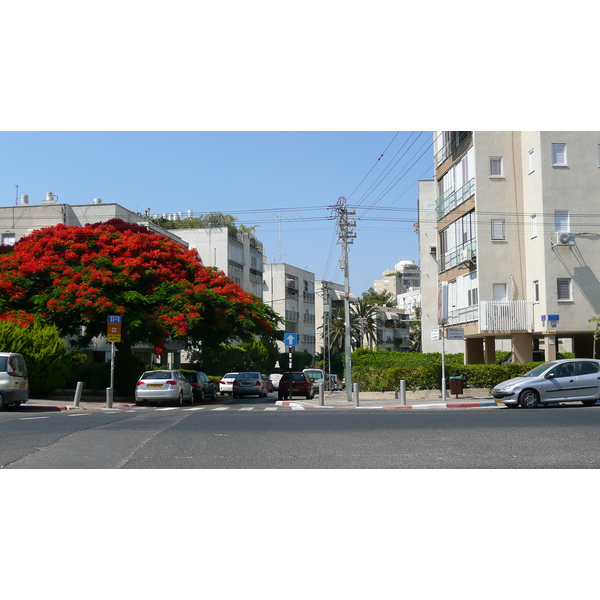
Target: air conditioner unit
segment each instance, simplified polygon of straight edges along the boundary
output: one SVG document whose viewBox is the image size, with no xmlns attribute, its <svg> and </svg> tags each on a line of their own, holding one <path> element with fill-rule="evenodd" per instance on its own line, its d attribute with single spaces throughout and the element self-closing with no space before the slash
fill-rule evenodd
<svg viewBox="0 0 600 600">
<path fill-rule="evenodd" d="M 554 241 L 555 245 L 565 246 L 569 246 L 574 245 L 574 234 L 567 232 L 555 232 L 555 239 Z"/>
<path fill-rule="evenodd" d="M 459 264 L 464 264 L 472 262 L 474 262 L 474 254 L 472 249 L 464 249 L 460 251 L 459 260 Z"/>
</svg>

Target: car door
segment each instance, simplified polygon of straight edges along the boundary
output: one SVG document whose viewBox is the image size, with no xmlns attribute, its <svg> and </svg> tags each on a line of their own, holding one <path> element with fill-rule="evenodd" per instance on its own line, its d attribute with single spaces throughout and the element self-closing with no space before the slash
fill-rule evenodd
<svg viewBox="0 0 600 600">
<path fill-rule="evenodd" d="M 600 363 L 593 361 L 576 361 L 577 373 L 577 396 L 579 400 L 585 400 L 598 399 L 600 395 Z"/>
<path fill-rule="evenodd" d="M 540 385 L 543 397 L 547 401 L 557 401 L 578 399 L 577 392 L 575 369 L 575 363 L 571 361 L 567 363 L 563 363 L 556 366 L 547 374 L 545 379 Z"/>
</svg>

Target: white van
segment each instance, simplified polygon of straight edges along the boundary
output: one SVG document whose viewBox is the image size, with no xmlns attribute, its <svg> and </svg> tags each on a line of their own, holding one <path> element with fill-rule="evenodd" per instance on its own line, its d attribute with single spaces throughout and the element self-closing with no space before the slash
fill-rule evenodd
<svg viewBox="0 0 600 600">
<path fill-rule="evenodd" d="M 319 383 L 324 383 L 325 376 L 324 375 L 324 371 L 320 369 L 316 368 L 308 368 L 303 370 L 304 373 L 306 373 L 313 383 L 313 389 L 317 392 Z"/>
<path fill-rule="evenodd" d="M 22 402 L 26 402 L 29 398 L 28 373 L 25 362 L 21 354 L 5 352 L 0 352 L 0 410 L 10 406 L 18 407 Z"/>
</svg>

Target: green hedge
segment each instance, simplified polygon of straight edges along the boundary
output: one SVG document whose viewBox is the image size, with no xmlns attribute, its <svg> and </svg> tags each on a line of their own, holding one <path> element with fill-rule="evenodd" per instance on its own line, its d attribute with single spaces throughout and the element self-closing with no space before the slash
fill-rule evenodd
<svg viewBox="0 0 600 600">
<path fill-rule="evenodd" d="M 398 389 L 400 380 L 406 380 L 408 390 L 440 389 L 442 372 L 441 353 L 408 353 L 380 351 L 361 348 L 352 354 L 352 379 L 362 391 L 389 391 Z M 478 364 L 468 365 L 463 364 L 463 354 L 445 354 L 445 378 L 461 376 L 464 388 L 492 388 L 499 382 L 521 375 L 540 363 L 493 365 Z"/>
<path fill-rule="evenodd" d="M 8 322 L 0 322 L 0 351 L 19 353 L 23 355 L 27 366 L 29 383 L 29 394 L 31 398 L 43 398 L 55 390 L 63 386 L 69 375 L 73 366 L 79 355 L 70 355 L 66 352 L 64 339 L 54 325 L 43 325 L 37 322 L 26 327 Z"/>
</svg>

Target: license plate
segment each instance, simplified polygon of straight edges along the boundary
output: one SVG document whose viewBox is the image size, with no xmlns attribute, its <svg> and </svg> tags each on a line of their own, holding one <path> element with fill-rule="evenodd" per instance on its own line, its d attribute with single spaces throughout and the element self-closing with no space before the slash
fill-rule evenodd
<svg viewBox="0 0 600 600">
<path fill-rule="evenodd" d="M 148 384 L 147 387 L 150 388 L 161 388 L 164 386 L 161 384 Z"/>
</svg>

